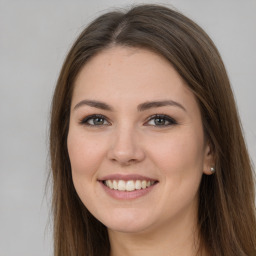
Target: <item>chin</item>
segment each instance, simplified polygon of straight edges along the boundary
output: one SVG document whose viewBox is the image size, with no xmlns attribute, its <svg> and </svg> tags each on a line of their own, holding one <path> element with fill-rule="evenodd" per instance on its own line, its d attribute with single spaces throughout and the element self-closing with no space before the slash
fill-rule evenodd
<svg viewBox="0 0 256 256">
<path fill-rule="evenodd" d="M 106 226 L 108 230 L 115 231 L 115 232 L 128 233 L 137 233 L 135 234 L 141 233 L 146 230 L 148 229 L 148 225 L 145 225 L 141 223 L 111 223 L 110 225 Z"/>
<path fill-rule="evenodd" d="M 128 212 L 127 209 L 120 210 L 119 208 L 119 210 L 115 211 L 119 213 L 111 214 L 107 214 L 104 216 L 102 216 L 101 222 L 110 230 L 118 232 L 129 233 L 140 233 L 146 230 L 150 229 L 154 222 L 152 218 L 148 218 L 150 217 L 148 215 L 137 210 Z"/>
</svg>

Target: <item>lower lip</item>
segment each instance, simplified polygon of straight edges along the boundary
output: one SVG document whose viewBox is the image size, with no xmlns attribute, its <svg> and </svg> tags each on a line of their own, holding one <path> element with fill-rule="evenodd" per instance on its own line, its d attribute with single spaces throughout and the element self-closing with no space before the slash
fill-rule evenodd
<svg viewBox="0 0 256 256">
<path fill-rule="evenodd" d="M 144 189 L 137 190 L 131 191 L 122 191 L 111 189 L 105 185 L 101 182 L 100 182 L 102 186 L 106 193 L 112 197 L 112 198 L 122 200 L 129 200 L 139 198 L 146 195 L 152 191 L 157 183 L 148 187 Z"/>
</svg>

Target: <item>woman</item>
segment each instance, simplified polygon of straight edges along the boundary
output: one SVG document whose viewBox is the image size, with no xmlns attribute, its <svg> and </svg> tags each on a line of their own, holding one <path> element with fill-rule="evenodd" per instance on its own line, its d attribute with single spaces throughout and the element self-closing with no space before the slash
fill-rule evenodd
<svg viewBox="0 0 256 256">
<path fill-rule="evenodd" d="M 253 173 L 241 130 L 234 100 L 227 75 L 219 53 L 211 40 L 200 27 L 180 13 L 159 5 L 140 5 L 126 12 L 111 12 L 101 16 L 90 24 L 76 40 L 65 61 L 57 83 L 52 105 L 51 132 L 50 138 L 53 186 L 54 231 L 55 255 L 102 255 L 189 255 L 217 256 L 222 255 L 251 256 L 256 255 L 256 229 Z"/>
</svg>

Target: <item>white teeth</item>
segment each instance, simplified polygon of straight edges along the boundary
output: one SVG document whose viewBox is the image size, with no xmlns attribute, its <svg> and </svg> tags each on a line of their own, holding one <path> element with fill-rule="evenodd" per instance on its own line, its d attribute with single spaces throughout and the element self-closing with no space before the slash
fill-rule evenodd
<svg viewBox="0 0 256 256">
<path fill-rule="evenodd" d="M 126 184 L 126 189 L 127 191 L 131 191 L 135 190 L 135 186 L 134 181 L 127 181 Z"/>
<path fill-rule="evenodd" d="M 125 180 L 107 180 L 103 182 L 105 183 L 104 184 L 111 189 L 122 191 L 132 191 L 137 190 L 144 189 L 148 187 L 149 187 L 155 183 L 155 181 L 137 180 L 133 181 L 135 180 L 123 181 Z"/>
<path fill-rule="evenodd" d="M 141 189 L 141 181 L 140 180 L 136 180 L 135 184 L 135 188 L 138 190 Z"/>
<path fill-rule="evenodd" d="M 147 183 L 144 179 L 142 182 L 142 189 L 145 189 L 147 185 Z"/>
<path fill-rule="evenodd" d="M 106 183 L 106 184 L 109 188 L 113 189 L 113 182 L 111 180 L 107 180 Z"/>
<path fill-rule="evenodd" d="M 113 184 L 113 187 L 116 191 L 118 189 L 118 185 L 116 180 L 114 180 L 112 184 Z M 107 184 L 107 186 L 108 186 L 108 185 Z"/>
<path fill-rule="evenodd" d="M 123 191 L 127 190 L 126 189 L 126 186 L 125 181 L 121 180 L 119 180 L 118 183 L 118 190 Z"/>
</svg>

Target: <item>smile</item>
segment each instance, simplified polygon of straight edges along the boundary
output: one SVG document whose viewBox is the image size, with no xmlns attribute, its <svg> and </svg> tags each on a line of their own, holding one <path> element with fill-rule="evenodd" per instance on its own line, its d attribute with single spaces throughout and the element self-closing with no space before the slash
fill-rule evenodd
<svg viewBox="0 0 256 256">
<path fill-rule="evenodd" d="M 111 197 L 118 200 L 130 200 L 139 198 L 144 196 L 148 194 L 153 190 L 154 192 L 156 186 L 159 182 L 158 180 L 153 177 L 149 177 L 136 174 L 112 174 L 102 177 L 101 176 L 98 180 L 102 186 L 103 190 L 104 191 Z"/>
<path fill-rule="evenodd" d="M 145 189 L 155 184 L 156 182 L 156 181 L 138 180 L 127 180 L 129 181 L 121 180 L 105 180 L 104 179 L 103 184 L 112 190 L 125 191 L 129 191 L 129 192 L 137 190 Z"/>
</svg>

